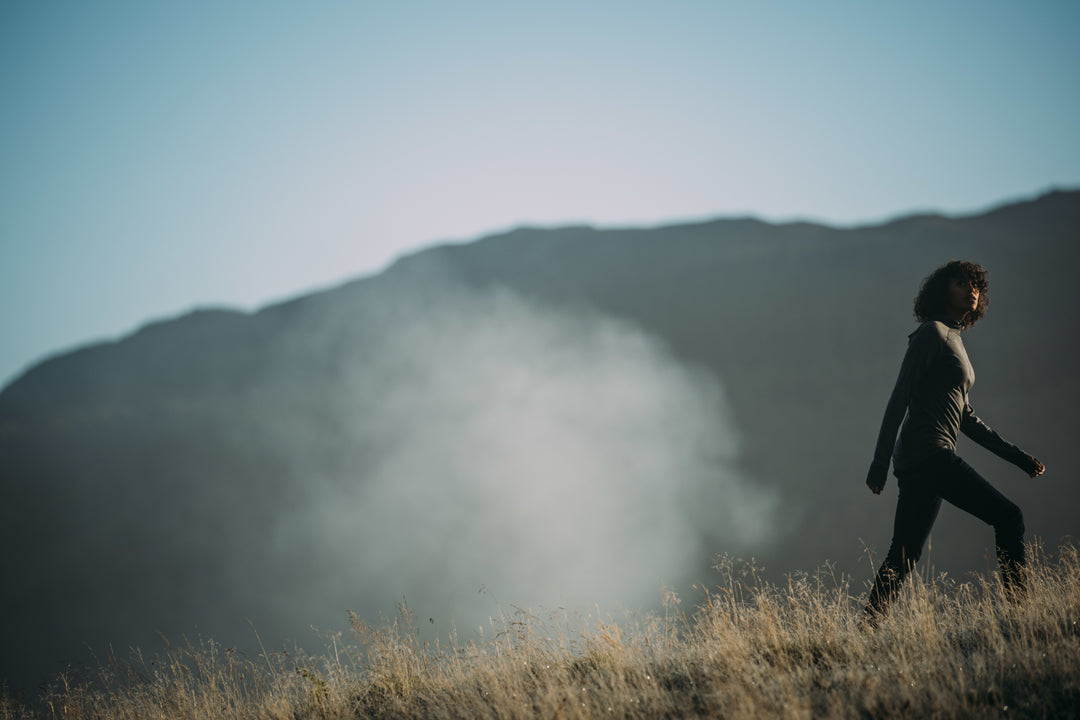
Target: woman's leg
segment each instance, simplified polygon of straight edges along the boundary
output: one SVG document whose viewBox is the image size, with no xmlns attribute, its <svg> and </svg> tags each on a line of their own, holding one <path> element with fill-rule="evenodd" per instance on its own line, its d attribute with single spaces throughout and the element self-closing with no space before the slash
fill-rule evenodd
<svg viewBox="0 0 1080 720">
<path fill-rule="evenodd" d="M 899 480 L 899 495 L 894 522 L 894 529 L 889 551 L 876 576 L 866 609 L 868 614 L 881 614 L 885 611 L 906 576 L 917 562 L 940 508 L 941 499 L 935 491 L 931 473 L 920 472 L 914 475 L 909 475 Z"/>
<path fill-rule="evenodd" d="M 943 499 L 994 527 L 996 549 L 1004 586 L 1008 591 L 1019 594 L 1025 590 L 1024 570 L 1025 554 L 1023 539 L 1025 528 L 1021 510 L 983 478 L 969 465 L 959 457 L 952 455 L 939 474 L 939 491 Z"/>
</svg>

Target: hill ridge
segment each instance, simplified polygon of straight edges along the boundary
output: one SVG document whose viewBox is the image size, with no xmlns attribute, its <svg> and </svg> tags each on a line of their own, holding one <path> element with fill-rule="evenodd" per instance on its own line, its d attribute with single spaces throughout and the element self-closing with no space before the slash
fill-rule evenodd
<svg viewBox="0 0 1080 720">
<path fill-rule="evenodd" d="M 1012 468 L 967 442 L 960 452 L 1022 508 L 1029 531 L 1050 541 L 1079 532 L 1074 514 L 1080 487 L 1060 480 L 1080 473 L 1074 446 L 1080 385 L 1073 366 L 1080 338 L 1060 328 L 1080 325 L 1071 272 L 1080 257 L 1080 193 L 1070 190 L 968 218 L 908 220 L 861 230 L 797 224 L 690 225 L 640 230 L 529 231 L 522 242 L 486 241 L 427 247 L 379 273 L 248 312 L 209 308 L 152 324 L 143 331 L 40 363 L 0 392 L 0 541 L 13 550 L 0 557 L 0 573 L 16 591 L 0 597 L 0 646 L 12 649 L 0 675 L 31 673 L 83 652 L 84 642 L 146 645 L 199 627 L 225 643 L 242 642 L 250 616 L 264 633 L 298 637 L 313 623 L 330 627 L 346 608 L 377 615 L 403 590 L 423 610 L 473 612 L 477 585 L 509 584 L 520 566 L 492 556 L 478 569 L 459 549 L 532 551 L 587 531 L 569 501 L 548 509 L 554 474 L 593 468 L 579 492 L 610 493 L 609 504 L 647 497 L 669 514 L 647 528 L 696 528 L 677 561 L 707 571 L 712 555 L 732 545 L 733 509 L 774 499 L 750 550 L 775 574 L 832 560 L 842 571 L 866 574 L 861 538 L 880 549 L 894 508 L 862 487 L 877 427 L 912 324 L 910 300 L 928 270 L 953 256 L 977 259 L 991 269 L 992 310 L 964 339 L 979 377 L 971 400 L 985 421 L 1048 465 L 1043 482 L 1021 482 Z M 933 562 L 955 574 L 980 569 L 993 533 L 945 508 L 935 529 Z M 603 557 L 596 577 L 561 581 L 586 593 L 648 577 L 664 563 Z M 388 558 L 406 558 L 439 582 L 408 588 Z M 645 472 L 687 455 L 693 470 L 668 478 Z M 465 467 L 492 484 L 476 487 L 439 473 Z M 524 532 L 529 507 L 545 508 L 546 531 Z M 594 517 L 629 531 L 629 519 L 608 518 L 599 504 Z M 535 575 L 558 574 L 558 563 L 536 560 Z M 533 505 L 507 512 L 518 488 Z M 472 527 L 499 538 L 468 545 Z M 88 600 L 77 609 L 62 600 L 74 593 Z"/>
</svg>

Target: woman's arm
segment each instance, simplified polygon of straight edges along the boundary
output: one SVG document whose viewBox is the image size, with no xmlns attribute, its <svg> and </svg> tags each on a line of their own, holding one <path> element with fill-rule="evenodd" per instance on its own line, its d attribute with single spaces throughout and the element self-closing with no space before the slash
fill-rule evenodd
<svg viewBox="0 0 1080 720">
<path fill-rule="evenodd" d="M 1009 462 L 1017 466 L 1032 477 L 1036 477 L 1044 472 L 1045 468 L 1042 463 L 1003 438 L 975 415 L 970 404 L 966 404 L 964 410 L 960 428 L 963 433 L 983 447 Z"/>
<path fill-rule="evenodd" d="M 909 400 L 914 389 L 940 351 L 943 341 L 930 322 L 926 323 L 912 334 L 895 384 L 886 407 L 875 448 L 874 457 L 865 483 L 876 495 L 882 491 L 886 483 L 890 463 L 898 431 L 906 413 Z"/>
</svg>

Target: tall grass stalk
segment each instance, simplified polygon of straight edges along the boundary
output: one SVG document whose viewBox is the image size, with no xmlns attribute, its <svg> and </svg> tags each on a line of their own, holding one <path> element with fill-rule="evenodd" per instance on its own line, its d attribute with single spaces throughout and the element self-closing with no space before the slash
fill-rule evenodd
<svg viewBox="0 0 1080 720">
<path fill-rule="evenodd" d="M 916 574 L 878 626 L 859 624 L 861 601 L 852 595 L 849 581 L 826 567 L 809 574 L 795 574 L 778 586 L 761 581 L 754 565 L 722 557 L 717 563 L 720 579 L 689 612 L 673 592 L 665 591 L 663 615 L 631 615 L 617 622 L 596 613 L 580 617 L 557 612 L 545 617 L 519 610 L 492 623 L 490 639 L 459 642 L 456 634 L 424 643 L 412 613 L 403 603 L 395 616 L 373 627 L 353 615 L 353 638 L 330 635 L 323 655 L 278 652 L 248 658 L 208 640 L 174 648 L 154 659 L 105 657 L 92 678 L 76 681 L 63 675 L 31 702 L 19 703 L 6 691 L 0 699 L 0 718 L 124 719 L 339 718 L 677 718 L 1080 717 L 1080 553 L 1070 544 L 1049 555 L 1032 545 L 1028 596 L 1017 604 L 1005 597 L 995 577 L 972 577 L 962 581 Z"/>
</svg>

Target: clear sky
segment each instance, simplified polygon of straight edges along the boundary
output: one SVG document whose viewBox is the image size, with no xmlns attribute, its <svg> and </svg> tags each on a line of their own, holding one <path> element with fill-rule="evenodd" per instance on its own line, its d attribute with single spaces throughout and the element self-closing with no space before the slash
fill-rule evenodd
<svg viewBox="0 0 1080 720">
<path fill-rule="evenodd" d="M 768 219 L 807 218 L 843 224 L 877 221 L 915 209 L 967 213 L 1057 187 L 1080 187 L 1080 2 L 615 2 L 216 1 L 154 2 L 0 0 L 0 385 L 46 354 L 129 332 L 145 321 L 203 306 L 250 308 L 381 269 L 400 254 L 440 241 L 469 239 L 517 224 L 645 224 L 749 213 Z"/>
</svg>

